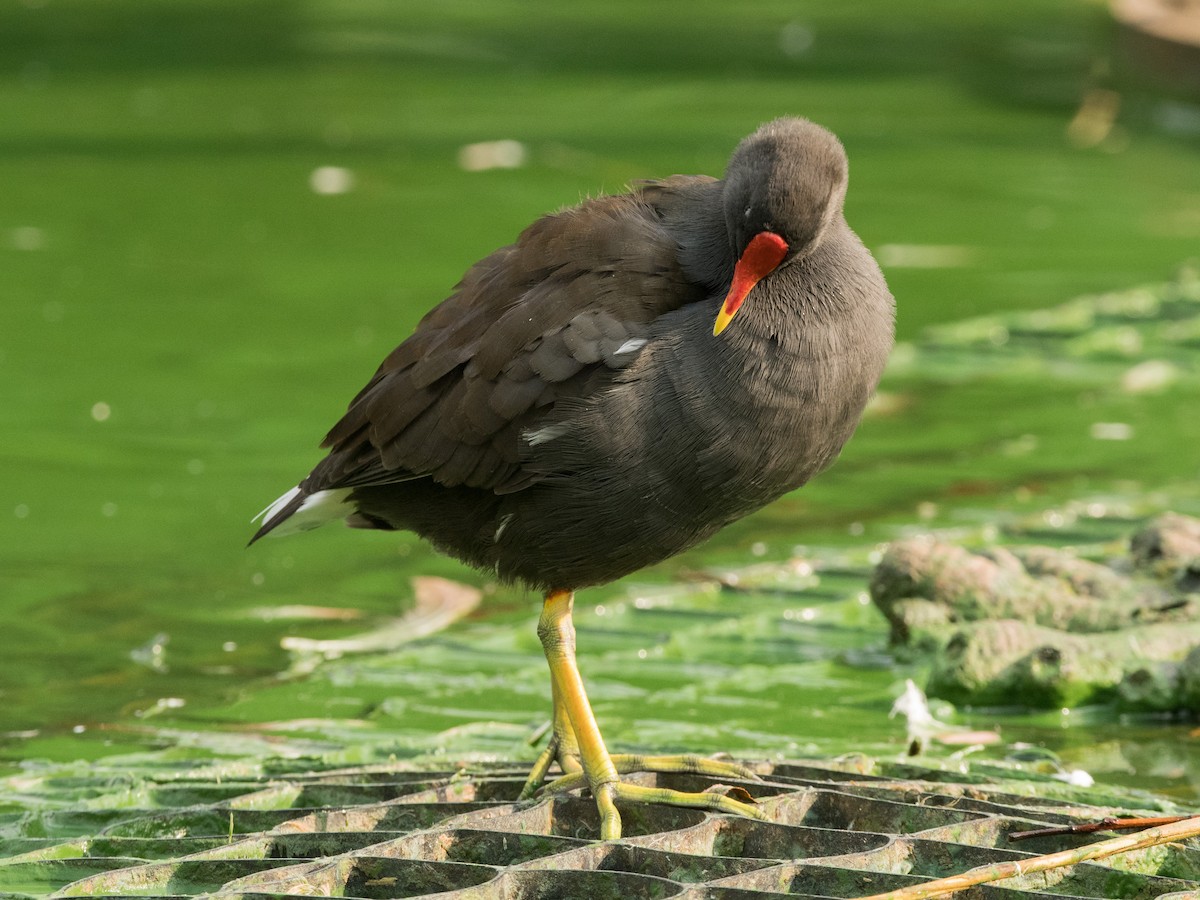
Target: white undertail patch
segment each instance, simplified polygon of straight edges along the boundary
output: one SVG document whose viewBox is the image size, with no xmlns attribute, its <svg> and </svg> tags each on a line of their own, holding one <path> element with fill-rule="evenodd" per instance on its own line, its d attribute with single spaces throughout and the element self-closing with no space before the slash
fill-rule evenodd
<svg viewBox="0 0 1200 900">
<path fill-rule="evenodd" d="M 270 536 L 281 536 L 310 530 L 335 519 L 343 518 L 355 512 L 355 507 L 345 501 L 353 489 L 345 488 L 331 490 L 319 491 L 306 497 L 299 507 L 291 516 L 270 532 Z M 295 487 L 280 497 L 255 517 L 253 521 L 268 522 L 291 502 L 300 492 L 300 487 Z"/>
</svg>

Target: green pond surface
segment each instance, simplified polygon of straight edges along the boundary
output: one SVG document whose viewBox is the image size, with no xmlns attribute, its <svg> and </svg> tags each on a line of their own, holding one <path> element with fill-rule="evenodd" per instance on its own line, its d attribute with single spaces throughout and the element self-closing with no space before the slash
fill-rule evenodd
<svg viewBox="0 0 1200 900">
<path fill-rule="evenodd" d="M 573 3 L 200 2 L 27 0 L 0 7 L 0 471 L 0 773 L 34 757 L 58 761 L 174 746 L 186 753 L 533 756 L 526 740 L 546 714 L 549 686 L 534 631 L 539 598 L 442 558 L 413 536 L 332 529 L 244 549 L 252 516 L 318 461 L 317 443 L 376 365 L 474 260 L 511 239 L 535 216 L 646 176 L 721 171 L 736 140 L 776 114 L 805 114 L 838 132 L 852 160 L 847 217 L 881 262 L 898 302 L 898 349 L 877 402 L 837 466 L 808 487 L 728 529 L 704 547 L 579 599 L 580 662 L 611 747 L 767 754 L 902 752 L 904 727 L 886 715 L 909 672 L 887 656 L 883 619 L 861 599 L 873 552 L 892 536 L 929 527 L 971 540 L 1045 540 L 1102 552 L 1156 510 L 1200 511 L 1199 319 L 1161 299 L 1195 294 L 1195 276 L 1175 274 L 1200 252 L 1200 110 L 1186 101 L 1128 88 L 1103 5 L 1083 2 Z M 1200 749 L 1190 725 L 1080 709 L 1036 715 L 974 711 L 958 721 L 1000 729 L 1004 742 L 1042 744 L 1102 778 L 1193 799 L 1200 794 Z M 411 577 L 434 574 L 484 589 L 486 602 L 466 619 L 396 651 L 309 665 L 280 648 L 283 637 L 332 638 L 379 628 L 412 604 Z M 686 573 L 811 557 L 821 576 L 773 593 L 686 589 Z M 459 164 L 465 144 L 519 141 L 521 165 L 473 172 Z M 1019 314 L 1110 291 L 1126 301 L 1115 313 L 1087 305 L 1042 318 Z M 1107 89 L 1121 100 L 1111 123 L 1088 99 Z M 1164 364 L 1148 388 L 1126 373 L 1154 359 Z"/>
</svg>

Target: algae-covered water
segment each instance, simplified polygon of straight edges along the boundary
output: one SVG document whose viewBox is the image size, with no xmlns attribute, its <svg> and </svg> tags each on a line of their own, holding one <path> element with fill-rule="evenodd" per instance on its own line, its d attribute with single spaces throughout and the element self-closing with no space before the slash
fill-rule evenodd
<svg viewBox="0 0 1200 900">
<path fill-rule="evenodd" d="M 1142 328 L 1139 344 L 1089 322 L 1053 326 L 1056 365 L 986 353 L 970 341 L 942 340 L 931 357 L 927 328 L 980 315 L 1050 307 L 1079 295 L 1165 282 L 1200 249 L 1200 112 L 1186 100 L 1127 89 L 1104 8 L 1094 3 L 572 3 L 445 3 L 26 0 L 0 8 L 0 428 L 0 759 L 71 758 L 175 743 L 221 753 L 389 741 L 393 752 L 519 753 L 549 694 L 533 631 L 538 599 L 446 560 L 412 537 L 335 529 L 243 550 L 253 515 L 317 461 L 316 443 L 380 360 L 475 259 L 514 237 L 534 216 L 645 176 L 720 171 L 734 143 L 762 121 L 783 113 L 808 115 L 841 135 L 852 161 L 847 217 L 880 259 L 898 301 L 900 349 L 880 401 L 835 469 L 802 492 L 730 528 L 707 546 L 580 600 L 581 662 L 611 744 L 620 746 L 826 752 L 903 744 L 902 729 L 885 715 L 906 674 L 883 655 L 883 622 L 857 599 L 872 547 L 909 527 L 942 527 L 984 540 L 998 524 L 1026 534 L 1046 510 L 1079 509 L 1132 520 L 1163 507 L 1197 511 L 1195 343 Z M 1083 754 L 1110 777 L 1188 794 L 1200 768 L 1187 727 L 1079 712 L 1001 720 L 1006 736 Z M 411 603 L 410 577 L 437 574 L 485 589 L 486 603 L 468 619 L 399 653 L 280 679 L 293 662 L 279 644 L 288 634 L 323 638 L 372 629 Z M 656 622 L 653 597 L 691 570 L 788 559 L 806 547 L 855 561 L 809 596 L 703 595 Z M 1175 373 L 1150 391 L 1122 389 L 1122 372 L 1165 354 Z M 464 166 L 463 146 L 493 140 L 513 168 Z"/>
</svg>

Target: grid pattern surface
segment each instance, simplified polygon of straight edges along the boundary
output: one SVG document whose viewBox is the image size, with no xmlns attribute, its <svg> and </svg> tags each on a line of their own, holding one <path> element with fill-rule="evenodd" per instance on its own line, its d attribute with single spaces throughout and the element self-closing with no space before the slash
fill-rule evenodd
<svg viewBox="0 0 1200 900">
<path fill-rule="evenodd" d="M 113 783 L 88 785 L 86 776 L 64 779 L 59 788 L 74 801 L 38 810 L 0 814 L 0 896 L 340 896 L 366 898 L 431 897 L 482 900 L 687 898 L 691 900 L 767 900 L 774 897 L 852 897 L 871 894 L 997 862 L 1092 842 L 1108 835 L 1061 836 L 1009 843 L 1012 831 L 1093 820 L 1131 809 L 1080 804 L 1071 790 L 1047 781 L 1034 797 L 1029 784 L 860 759 L 835 763 L 759 763 L 762 781 L 722 782 L 753 794 L 769 822 L 659 806 L 624 805 L 625 836 L 617 842 L 596 842 L 596 810 L 590 798 L 564 795 L 517 804 L 524 773 L 518 765 L 475 766 L 469 771 L 410 771 L 399 765 L 307 770 L 237 779 L 189 771 L 128 787 L 129 804 L 96 806 L 86 799 L 90 791 L 112 798 Z M 965 896 L 1196 897 L 1200 887 L 1200 843 L 1180 844 L 972 889 Z M 686 790 L 714 788 L 713 780 L 693 775 L 643 775 L 640 782 Z"/>
</svg>

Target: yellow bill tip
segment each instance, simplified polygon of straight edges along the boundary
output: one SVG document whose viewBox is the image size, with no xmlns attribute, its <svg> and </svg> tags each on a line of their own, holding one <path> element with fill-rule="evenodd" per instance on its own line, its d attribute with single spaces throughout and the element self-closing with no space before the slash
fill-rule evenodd
<svg viewBox="0 0 1200 900">
<path fill-rule="evenodd" d="M 728 325 L 733 320 L 734 314 L 727 311 L 726 307 L 723 304 L 714 323 L 713 332 L 713 336 L 718 336 Z"/>
</svg>

